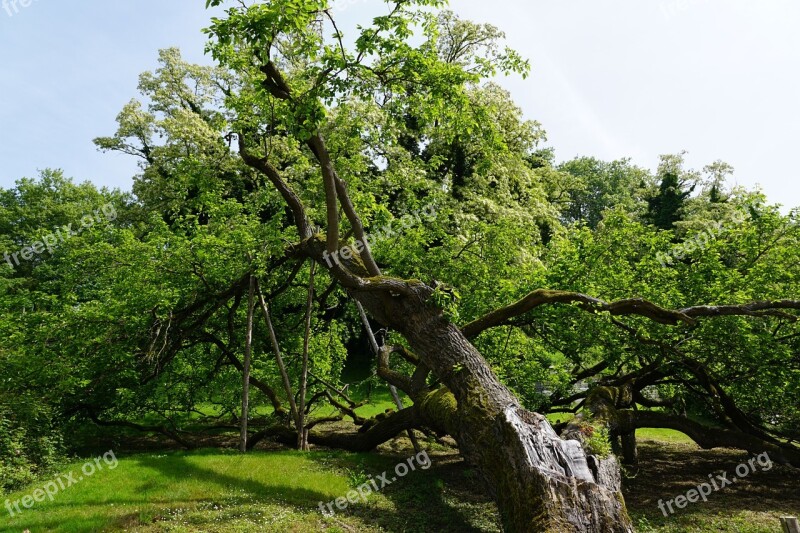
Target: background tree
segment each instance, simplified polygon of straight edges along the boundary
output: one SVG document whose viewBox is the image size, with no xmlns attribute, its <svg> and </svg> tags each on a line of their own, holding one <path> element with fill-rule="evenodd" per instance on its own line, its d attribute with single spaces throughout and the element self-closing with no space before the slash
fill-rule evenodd
<svg viewBox="0 0 800 533">
<path fill-rule="evenodd" d="M 673 229 L 674 225 L 682 218 L 682 210 L 687 199 L 695 189 L 695 185 L 691 182 L 697 177 L 692 174 L 686 175 L 683 169 L 684 160 L 683 154 L 662 156 L 658 171 L 658 177 L 660 181 L 658 192 L 648 199 L 648 210 L 646 219 L 656 227 L 665 230 Z"/>
<path fill-rule="evenodd" d="M 86 423 L 160 434 L 189 448 L 199 441 L 198 430 L 238 432 L 247 345 L 250 279 L 256 278 L 259 316 L 252 328 L 251 409 L 270 413 L 251 419 L 248 447 L 269 436 L 294 446 L 300 441 L 366 451 L 410 429 L 455 436 L 466 459 L 479 468 L 509 530 L 628 530 L 613 458 L 605 458 L 604 444 L 585 435 L 606 428 L 617 451 L 634 463 L 636 427 L 674 427 L 705 445 L 769 451 L 778 460 L 796 463 L 797 308 L 797 231 L 796 216 L 783 216 L 755 193 L 724 189 L 724 203 L 705 190 L 664 211 L 681 220 L 662 230 L 642 220 L 654 178 L 624 161 L 607 163 L 582 157 L 557 167 L 539 124 L 525 120 L 509 95 L 489 81 L 496 72 L 526 72 L 526 62 L 502 47 L 500 31 L 427 10 L 437 2 L 402 3 L 357 34 L 351 51 L 323 2 L 285 0 L 234 7 L 209 30 L 218 68 L 190 65 L 174 49 L 160 52 L 158 69 L 140 77 L 141 102 L 133 100 L 120 112 L 116 134 L 96 140 L 99 148 L 131 154 L 142 161 L 132 196 L 43 179 L 6 192 L 2 218 L 10 249 L 30 240 L 40 228 L 79 218 L 91 203 L 114 201 L 119 221 L 76 238 L 46 261 L 27 263 L 24 271 L 4 270 L 3 317 L 4 334 L 0 351 L 10 370 L 0 390 L 5 397 L 47 389 L 42 408 L 58 428 Z M 402 392 L 408 407 L 366 420 L 348 394 L 345 368 L 359 362 Z M 734 221 L 665 269 L 657 257 L 694 238 L 722 214 Z M 665 158 L 659 176 L 671 171 L 687 184 L 698 180 L 677 157 Z M 582 442 L 563 441 L 537 411 L 577 414 L 555 429 Z M 353 299 L 362 304 L 379 334 L 375 358 Z M 24 365 L 54 359 L 53 373 L 28 383 Z M 786 401 L 758 402 L 764 391 L 786 391 Z M 353 420 L 349 429 L 320 430 L 327 421 Z M 306 361 L 309 379 L 307 394 L 301 392 Z M 717 164 L 710 178 L 728 172 Z"/>
</svg>

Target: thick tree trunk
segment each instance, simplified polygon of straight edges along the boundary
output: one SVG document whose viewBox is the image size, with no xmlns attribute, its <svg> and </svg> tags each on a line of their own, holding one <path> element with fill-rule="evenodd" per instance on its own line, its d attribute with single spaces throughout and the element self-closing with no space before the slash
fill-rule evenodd
<svg viewBox="0 0 800 533">
<path fill-rule="evenodd" d="M 327 234 L 314 234 L 301 201 L 267 160 L 258 158 L 248 152 L 244 138 L 239 136 L 240 152 L 245 162 L 267 176 L 291 208 L 302 243 L 299 248 L 308 256 L 327 267 L 333 276 L 380 322 L 403 334 L 425 365 L 452 391 L 457 411 L 451 431 L 466 459 L 478 468 L 499 506 L 505 528 L 511 532 L 633 531 L 618 486 L 609 487 L 598 482 L 590 469 L 587 457 L 577 442 L 561 440 L 544 417 L 524 410 L 518 401 L 493 373 L 484 359 L 458 328 L 442 316 L 442 312 L 429 302 L 434 290 L 418 281 L 409 282 L 383 277 L 370 253 L 363 225 L 358 217 L 319 134 L 313 134 L 307 143 L 322 169 L 328 219 Z M 261 69 L 268 76 L 263 85 L 278 99 L 291 100 L 291 90 L 273 63 L 267 62 Z M 341 204 L 357 240 L 355 254 L 349 246 L 340 250 L 337 202 Z"/>
<path fill-rule="evenodd" d="M 498 504 L 505 529 L 512 532 L 556 532 L 573 531 L 600 532 L 633 531 L 618 485 L 608 486 L 599 483 L 579 442 L 561 440 L 544 417 L 524 410 L 509 390 L 501 383 L 480 354 L 459 329 L 442 316 L 442 312 L 427 302 L 433 290 L 418 282 L 408 282 L 395 293 L 391 291 L 354 290 L 353 294 L 376 319 L 402 333 L 420 359 L 453 392 L 450 409 L 439 408 L 439 412 L 455 411 L 456 415 L 445 422 L 466 460 L 477 467 Z M 424 404 L 421 409 L 424 414 L 431 414 Z"/>
<path fill-rule="evenodd" d="M 478 467 L 497 500 L 505 529 L 510 531 L 632 531 L 618 487 L 605 487 L 598 483 L 578 442 L 561 440 L 544 417 L 524 410 L 513 395 L 501 384 L 477 351 L 455 327 L 442 320 L 434 327 L 423 320 L 415 321 L 405 333 L 414 350 L 427 363 L 434 364 L 434 371 L 453 391 L 457 404 L 454 435 L 465 458 Z"/>
<path fill-rule="evenodd" d="M 544 416 L 524 410 L 514 395 L 502 384 L 481 355 L 465 336 L 431 300 L 434 290 L 421 282 L 370 275 L 357 253 L 347 247 L 331 259 L 324 236 L 318 235 L 305 241 L 302 246 L 303 252 L 321 264 L 327 264 L 333 274 L 376 320 L 402 334 L 423 364 L 453 393 L 437 397 L 446 401 L 450 396 L 450 405 L 440 413 L 456 411 L 456 416 L 442 421 L 456 440 L 465 459 L 479 470 L 499 508 L 505 529 L 511 532 L 633 532 L 618 484 L 619 475 L 608 475 L 608 463 L 593 471 L 586 455 L 578 442 L 561 440 Z"/>
</svg>

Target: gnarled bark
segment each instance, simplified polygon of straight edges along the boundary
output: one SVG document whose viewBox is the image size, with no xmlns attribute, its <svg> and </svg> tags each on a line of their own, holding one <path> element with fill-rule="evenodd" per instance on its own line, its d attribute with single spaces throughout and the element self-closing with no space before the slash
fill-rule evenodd
<svg viewBox="0 0 800 533">
<path fill-rule="evenodd" d="M 766 438 L 759 432 L 750 433 L 734 427 L 728 428 L 714 427 L 697 422 L 685 417 L 661 411 L 639 410 L 630 409 L 634 403 L 634 379 L 619 386 L 598 386 L 588 392 L 583 409 L 566 427 L 562 435 L 578 437 L 582 424 L 604 425 L 608 428 L 613 438 L 620 438 L 621 451 L 626 464 L 636 464 L 636 451 L 635 430 L 642 428 L 659 428 L 672 429 L 683 432 L 704 449 L 724 447 L 744 450 L 753 454 L 768 453 L 774 462 L 800 467 L 800 448 L 789 444 L 783 444 L 774 439 Z"/>
<path fill-rule="evenodd" d="M 429 302 L 434 290 L 420 282 L 410 282 L 382 276 L 371 254 L 362 224 L 325 148 L 325 144 L 318 132 L 304 141 L 314 155 L 322 172 L 328 223 L 325 234 L 309 236 L 310 223 L 298 198 L 268 162 L 249 153 L 244 137 L 240 136 L 240 152 L 246 164 L 266 174 L 293 211 L 301 243 L 298 251 L 327 267 L 332 276 L 380 323 L 399 332 L 406 338 L 424 366 L 423 374 L 429 369 L 451 392 L 456 416 L 447 421 L 464 457 L 478 468 L 497 502 L 506 528 L 510 531 L 633 531 L 619 489 L 602 486 L 593 476 L 585 454 L 577 443 L 561 440 L 544 417 L 524 410 L 511 392 L 503 385 L 477 350 L 457 327 L 445 318 L 440 310 Z M 292 91 L 273 62 L 267 59 L 260 69 L 265 75 L 263 85 L 274 97 L 292 103 Z M 341 206 L 358 239 L 357 250 L 339 254 L 338 202 Z"/>
<path fill-rule="evenodd" d="M 436 392 L 418 402 L 421 413 L 442 425 L 456 440 L 466 460 L 477 467 L 498 504 L 504 526 L 509 531 L 633 531 L 618 487 L 607 487 L 598 482 L 579 443 L 560 439 L 544 416 L 526 411 L 515 397 L 500 381 L 477 350 L 457 327 L 444 317 L 441 311 L 428 301 L 434 290 L 421 282 L 370 277 L 358 260 L 341 265 L 351 272 L 364 277 L 353 287 L 349 276 L 340 281 L 376 320 L 402 334 L 422 363 L 441 380 L 450 393 Z M 305 241 L 303 251 L 314 258 L 321 258 L 326 242 L 320 237 Z"/>
</svg>

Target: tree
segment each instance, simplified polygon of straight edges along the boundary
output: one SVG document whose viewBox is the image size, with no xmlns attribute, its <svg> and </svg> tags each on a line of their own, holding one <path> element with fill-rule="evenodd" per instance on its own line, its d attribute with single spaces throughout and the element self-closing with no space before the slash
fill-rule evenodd
<svg viewBox="0 0 800 533">
<path fill-rule="evenodd" d="M 444 124 L 456 130 L 466 118 L 450 111 L 466 99 L 466 88 L 494 71 L 496 63 L 505 70 L 520 70 L 523 66 L 513 53 L 499 51 L 494 41 L 476 44 L 471 59 L 455 65 L 442 59 L 439 35 L 450 27 L 442 27 L 411 3 L 397 3 L 390 15 L 376 19 L 374 28 L 363 30 L 356 42 L 356 53 L 348 53 L 338 31 L 335 44 L 325 45 L 318 29 L 323 20 L 332 18 L 324 3 L 285 1 L 229 9 L 227 19 L 216 20 L 210 30 L 212 54 L 225 66 L 236 68 L 245 80 L 241 92 L 228 94 L 228 105 L 238 112 L 232 124 L 243 162 L 263 174 L 280 193 L 292 213 L 299 239 L 294 252 L 322 263 L 327 264 L 331 276 L 357 299 L 379 322 L 404 335 L 415 354 L 406 356 L 417 364 L 417 384 L 396 380 L 383 363 L 382 376 L 417 397 L 422 413 L 454 435 L 467 459 L 478 466 L 498 501 L 505 525 L 512 530 L 556 530 L 568 527 L 584 530 L 630 530 L 617 485 L 604 485 L 590 469 L 585 454 L 574 442 L 560 440 L 544 417 L 525 411 L 455 324 L 432 301 L 436 289 L 419 281 L 384 276 L 375 260 L 362 221 L 319 129 L 325 113 L 323 102 L 382 98 L 387 102 L 396 89 L 405 88 L 395 80 L 413 80 L 416 91 L 398 107 L 411 108 L 431 125 Z M 306 203 L 263 149 L 265 131 L 252 108 L 281 110 L 271 117 L 269 128 L 287 130 L 312 156 L 322 177 L 326 234 L 316 234 Z M 422 24 L 427 41 L 416 49 L 406 42 L 413 24 Z M 341 208 L 356 244 L 341 247 L 339 212 Z M 424 377 L 432 371 L 447 387 L 428 392 Z M 382 362 L 387 364 L 391 349 L 385 349 Z"/>
<path fill-rule="evenodd" d="M 654 259 L 653 251 L 673 249 L 672 232 L 657 231 L 620 211 L 610 212 L 596 232 L 577 227 L 556 240 L 548 276 L 542 284 L 569 289 L 553 293 L 520 294 L 515 311 L 529 310 L 508 322 L 515 334 L 499 331 L 478 344 L 495 367 L 508 358 L 519 371 L 506 379 L 531 408 L 579 414 L 572 422 L 557 426 L 563 436 L 581 438 L 581 429 L 607 427 L 617 452 L 629 463 L 636 463 L 634 428 L 663 427 L 682 430 L 704 448 L 731 447 L 758 454 L 767 451 L 775 461 L 800 466 L 795 426 L 798 396 L 798 326 L 795 300 L 779 301 L 785 295 L 796 295 L 798 228 L 795 216 L 781 216 L 775 208 L 761 208 L 760 218 L 749 218 L 748 202 L 734 198 L 741 216 L 700 246 L 686 252 L 685 260 L 667 268 Z M 537 365 L 547 365 L 549 372 L 540 378 L 552 392 L 542 395 L 517 376 L 530 370 L 526 363 L 502 354 L 525 350 Z M 580 292 L 590 286 L 592 297 Z M 686 239 L 693 241 L 696 235 L 689 231 Z"/>
<path fill-rule="evenodd" d="M 683 154 L 669 156 L 663 156 L 659 169 L 660 183 L 658 193 L 648 200 L 647 220 L 658 228 L 665 230 L 674 229 L 675 224 L 681 220 L 683 208 L 687 199 L 695 189 L 695 185 L 687 186 L 687 182 L 693 179 L 692 175 L 687 176 L 683 171 Z"/>
<path fill-rule="evenodd" d="M 631 221 L 624 213 L 608 209 L 596 227 L 562 227 L 548 187 L 562 177 L 536 145 L 543 134 L 535 124 L 524 121 L 506 93 L 485 81 L 497 71 L 526 72 L 526 63 L 500 45 L 500 32 L 425 10 L 439 2 L 402 2 L 359 33 L 350 52 L 323 1 L 282 0 L 232 8 L 208 30 L 217 68 L 185 64 L 176 50 L 162 51 L 158 71 L 142 75 L 140 89 L 150 103 L 131 102 L 118 117 L 118 133 L 96 141 L 101 148 L 140 156 L 143 169 L 134 186 L 139 204 L 126 209 L 127 224 L 80 246 L 54 271 L 38 265 L 34 275 L 52 273 L 70 302 L 53 306 L 44 287 L 31 319 L 49 327 L 25 329 L 22 334 L 67 353 L 62 368 L 67 382 L 57 399 L 67 417 L 85 416 L 97 423 L 156 431 L 191 446 L 178 418 L 206 400 L 235 417 L 245 369 L 240 335 L 251 330 L 251 279 L 256 278 L 265 325 L 253 324 L 252 351 L 274 352 L 276 365 L 256 356 L 249 380 L 276 414 L 248 442 L 248 447 L 270 434 L 292 445 L 308 442 L 365 451 L 412 428 L 454 435 L 465 458 L 478 467 L 509 531 L 551 530 L 628 531 L 615 460 L 580 448 L 580 427 L 563 428 L 578 440 L 562 440 L 535 407 L 581 410 L 575 425 L 608 426 L 620 441 L 644 424 L 695 426 L 636 407 L 678 405 L 691 392 L 739 429 L 737 434 L 695 431 L 708 444 L 773 445 L 789 457 L 794 448 L 781 441 L 797 412 L 775 409 L 782 427 L 753 419 L 753 398 L 744 386 L 721 385 L 720 369 L 741 380 L 744 365 L 702 352 L 716 333 L 702 318 L 719 315 L 744 331 L 751 320 L 792 320 L 800 302 L 780 299 L 797 280 L 791 266 L 792 234 L 764 209 L 751 234 L 742 237 L 744 257 L 718 243 L 721 263 L 704 256 L 674 269 L 658 268 L 654 253 L 671 247 L 670 235 Z M 354 299 L 389 333 L 377 350 L 377 375 L 409 396 L 414 405 L 370 421 L 357 416 L 354 403 L 336 383 L 347 341 L 361 322 Z M 317 433 L 307 411 L 324 400 L 354 421 L 361 432 Z M 776 328 L 758 325 L 736 342 L 757 362 L 756 344 Z M 775 361 L 787 360 L 796 336 L 782 324 Z M 305 410 L 294 401 L 307 362 L 311 384 Z M 773 387 L 793 377 L 793 367 L 769 376 Z M 164 423 L 144 426 L 132 420 L 156 412 Z M 23 297 L 5 302 L 11 312 L 30 307 Z M 760 259 L 769 256 L 781 271 L 766 269 Z M 591 381 L 585 393 L 571 390 L 581 380 Z M 740 279 L 720 267 L 735 264 Z M 734 304 L 706 306 L 701 302 L 725 300 Z M 539 390 L 546 381 L 554 384 L 550 395 Z M 414 212 L 432 215 L 416 224 Z M 269 384 L 281 381 L 284 397 Z M 765 291 L 744 290 L 753 281 Z M 645 396 L 657 386 L 661 399 Z M 84 331 L 73 339 L 63 331 Z M 557 285 L 561 290 L 530 289 Z"/>
<path fill-rule="evenodd" d="M 559 170 L 578 180 L 566 186 L 567 198 L 562 201 L 565 205 L 562 216 L 567 223 L 582 222 L 595 229 L 601 221 L 605 210 L 615 207 L 621 207 L 632 213 L 642 211 L 645 191 L 652 185 L 653 179 L 649 172 L 634 166 L 627 160 L 615 161 L 610 163 L 587 157 L 575 159 L 564 163 L 558 167 Z"/>
</svg>

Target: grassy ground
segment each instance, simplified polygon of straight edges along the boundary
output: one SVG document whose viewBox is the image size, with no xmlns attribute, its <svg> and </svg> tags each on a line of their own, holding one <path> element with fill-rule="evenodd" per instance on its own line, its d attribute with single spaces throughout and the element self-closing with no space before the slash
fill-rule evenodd
<svg viewBox="0 0 800 533">
<path fill-rule="evenodd" d="M 317 505 L 346 495 L 350 489 L 367 481 L 367 476 L 389 471 L 411 455 L 403 438 L 375 454 L 356 454 L 318 450 L 307 454 L 282 450 L 265 450 L 242 456 L 232 451 L 206 450 L 121 456 L 115 469 L 103 462 L 103 469 L 56 494 L 54 501 L 44 501 L 11 520 L 6 510 L 0 507 L 0 531 L 51 531 L 70 532 L 103 531 L 172 532 L 221 531 L 312 532 L 499 532 L 496 509 L 483 493 L 475 471 L 468 469 L 454 452 L 429 443 L 434 464 L 430 469 L 413 471 L 368 499 L 367 503 L 354 504 L 332 517 L 324 517 Z M 758 472 L 711 496 L 707 503 L 696 503 L 666 519 L 658 508 L 658 499 L 670 499 L 705 481 L 710 473 L 732 472 L 747 457 L 737 451 L 700 451 L 679 432 L 652 430 L 639 432 L 642 467 L 626 479 L 625 495 L 628 507 L 640 532 L 710 531 L 751 532 L 779 531 L 778 516 L 800 512 L 796 470 L 775 466 L 769 472 Z M 7 497 L 12 501 L 31 493 L 39 484 Z M 78 479 L 83 460 L 66 467 L 63 474 L 74 470 Z"/>
<path fill-rule="evenodd" d="M 438 458 L 435 468 L 411 472 L 379 493 L 371 495 L 366 503 L 358 503 L 332 517 L 324 517 L 317 505 L 345 495 L 353 488 L 365 482 L 369 476 L 392 470 L 408 456 L 397 456 L 319 451 L 307 454 L 290 451 L 255 452 L 246 456 L 218 450 L 202 450 L 186 453 L 142 454 L 120 459 L 116 468 L 99 472 L 56 495 L 53 502 L 45 500 L 11 520 L 4 510 L 0 531 L 48 531 L 71 532 L 98 531 L 186 532 L 205 531 L 331 532 L 372 531 L 498 531 L 493 504 L 476 490 L 475 474 L 451 456 Z M 64 470 L 78 473 L 84 462 L 77 462 Z M 8 497 L 13 501 L 32 491 L 34 487 Z"/>
<path fill-rule="evenodd" d="M 755 463 L 756 471 L 709 495 L 706 502 L 691 503 L 685 508 L 666 518 L 658 506 L 659 500 L 670 500 L 708 481 L 709 474 L 720 475 L 726 473 L 729 480 L 736 478 L 736 468 L 750 458 L 746 454 L 735 450 L 701 450 L 691 442 L 665 442 L 658 432 L 658 440 L 648 438 L 639 443 L 641 468 L 626 480 L 624 491 L 627 505 L 636 522 L 638 531 L 666 533 L 692 531 L 703 532 L 772 533 L 781 531 L 780 516 L 800 516 L 800 491 L 798 485 L 800 478 L 796 469 L 775 464 L 766 472 L 760 463 Z"/>
</svg>

